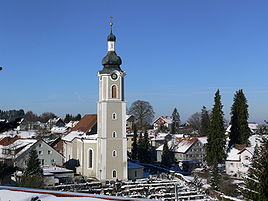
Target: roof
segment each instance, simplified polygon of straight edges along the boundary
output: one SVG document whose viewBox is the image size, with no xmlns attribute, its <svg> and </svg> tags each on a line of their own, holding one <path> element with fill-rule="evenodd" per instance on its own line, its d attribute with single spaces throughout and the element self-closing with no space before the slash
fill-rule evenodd
<svg viewBox="0 0 268 201">
<path fill-rule="evenodd" d="M 207 144 L 207 138 L 208 140 L 207 136 L 203 136 L 205 137 L 198 137 L 198 139 L 203 145 Z"/>
<path fill-rule="evenodd" d="M 86 135 L 86 133 L 79 131 L 73 131 L 69 133 L 69 134 L 62 138 L 62 140 L 71 142 L 74 138 L 81 138 L 86 139 L 93 140 L 97 138 L 97 134 Z"/>
<path fill-rule="evenodd" d="M 174 151 L 179 153 L 183 153 L 187 152 L 187 150 L 199 139 L 196 137 L 192 137 L 188 138 L 177 138 L 177 140 L 173 141 L 175 140 L 171 140 L 168 142 L 168 146 L 170 149 L 173 145 L 174 147 Z M 164 145 L 162 145 L 155 150 L 159 151 L 162 151 Z"/>
<path fill-rule="evenodd" d="M 166 123 L 171 124 L 172 122 L 172 118 L 173 120 L 172 116 L 161 116 L 157 118 L 154 122 L 155 123 L 157 123 L 157 121 L 162 121 Z"/>
<path fill-rule="evenodd" d="M 21 137 L 18 136 L 14 136 L 16 137 L 11 138 L 13 137 L 4 137 L 4 138 L 0 140 L 0 145 L 7 146 L 13 143 L 18 139 Z"/>
<path fill-rule="evenodd" d="M 128 169 L 140 169 L 145 167 L 141 165 L 133 162 L 128 161 Z"/>
<path fill-rule="evenodd" d="M 87 114 L 85 115 L 81 118 L 81 119 L 70 131 L 70 132 L 73 131 L 80 131 L 86 133 L 90 131 L 93 127 L 93 126 L 97 124 L 97 114 Z"/>
</svg>

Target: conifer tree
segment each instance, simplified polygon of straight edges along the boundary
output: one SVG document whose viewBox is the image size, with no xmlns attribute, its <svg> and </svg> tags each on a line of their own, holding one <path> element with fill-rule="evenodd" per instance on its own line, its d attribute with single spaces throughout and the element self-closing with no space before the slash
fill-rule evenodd
<svg viewBox="0 0 268 201">
<path fill-rule="evenodd" d="M 144 136 L 142 144 L 143 144 L 144 150 L 144 154 L 143 152 L 144 157 L 143 162 L 151 162 L 150 151 L 150 144 L 147 129 L 144 133 Z"/>
<path fill-rule="evenodd" d="M 201 125 L 200 132 L 200 136 L 207 136 L 209 132 L 210 122 L 210 118 L 207 110 L 205 106 L 203 106 L 201 114 Z"/>
<path fill-rule="evenodd" d="M 166 166 L 169 167 L 171 166 L 174 161 L 174 155 L 172 151 L 168 146 L 168 142 L 166 140 L 163 147 L 163 150 L 161 163 Z"/>
<path fill-rule="evenodd" d="M 139 161 L 143 161 L 143 154 L 144 150 L 143 145 L 143 137 L 142 132 L 140 132 L 137 146 L 137 158 Z"/>
<path fill-rule="evenodd" d="M 259 148 L 255 146 L 255 149 L 253 157 L 246 177 L 245 178 L 245 188 L 242 190 L 244 197 L 250 200 L 257 201 L 266 201 L 268 197 L 268 139 L 263 139 L 262 144 Z"/>
<path fill-rule="evenodd" d="M 176 108 L 175 108 L 172 114 L 172 118 L 171 131 L 170 133 L 173 134 L 177 134 L 179 129 L 180 120 L 180 116 Z"/>
<path fill-rule="evenodd" d="M 21 185 L 27 187 L 35 188 L 39 188 L 43 187 L 43 171 L 40 165 L 39 159 L 38 158 L 37 151 L 34 149 L 32 149 L 29 154 L 29 158 L 27 162 L 27 166 L 21 179 Z"/>
<path fill-rule="evenodd" d="M 248 116 L 249 118 L 247 100 L 242 89 L 241 89 L 236 92 L 236 93 L 234 97 L 234 102 L 231 108 L 231 120 L 230 125 L 231 123 L 231 129 L 229 147 L 230 147 L 235 144 L 249 144 L 248 140 L 251 132 L 248 126 Z"/>
<path fill-rule="evenodd" d="M 138 151 L 137 136 L 137 128 L 135 123 L 133 126 L 133 133 L 134 131 L 133 140 L 131 154 L 132 161 L 133 160 L 137 160 L 138 158 Z"/>
<path fill-rule="evenodd" d="M 27 162 L 27 168 L 25 170 L 25 175 L 34 175 L 32 174 L 42 175 L 43 171 L 41 167 L 40 162 L 38 158 L 37 151 L 34 149 L 33 148 L 30 152 L 28 161 Z"/>
<path fill-rule="evenodd" d="M 211 121 L 209 129 L 208 138 L 208 142 L 206 146 L 206 154 L 205 161 L 206 159 L 208 166 L 213 166 L 215 162 L 216 163 L 218 164 L 224 162 L 225 156 L 225 145 L 226 141 L 225 136 L 224 122 L 223 115 L 224 115 L 222 110 L 223 106 L 221 103 L 221 98 L 219 90 L 217 90 L 217 91 L 214 98 L 214 106 L 212 110 L 211 117 Z"/>
</svg>

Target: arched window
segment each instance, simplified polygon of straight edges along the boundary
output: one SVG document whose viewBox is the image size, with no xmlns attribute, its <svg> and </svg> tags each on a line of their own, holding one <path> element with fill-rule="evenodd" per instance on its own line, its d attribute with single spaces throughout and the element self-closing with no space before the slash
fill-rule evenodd
<svg viewBox="0 0 268 201">
<path fill-rule="evenodd" d="M 114 85 L 112 87 L 112 98 L 117 98 L 117 87 L 118 86 Z"/>
<path fill-rule="evenodd" d="M 116 133 L 117 132 L 113 131 L 112 136 L 114 138 L 116 138 Z"/>
<path fill-rule="evenodd" d="M 114 157 L 118 156 L 117 155 L 117 154 L 116 150 L 113 150 L 112 155 Z"/>
<path fill-rule="evenodd" d="M 117 119 L 117 117 L 116 113 L 113 113 L 112 115 L 112 119 L 115 120 Z"/>
<path fill-rule="evenodd" d="M 116 170 L 113 170 L 112 175 L 113 178 L 116 178 L 117 174 Z"/>
<path fill-rule="evenodd" d="M 91 149 L 89 149 L 88 154 L 88 161 L 89 159 L 88 164 L 88 168 L 93 168 L 93 150 Z"/>
</svg>

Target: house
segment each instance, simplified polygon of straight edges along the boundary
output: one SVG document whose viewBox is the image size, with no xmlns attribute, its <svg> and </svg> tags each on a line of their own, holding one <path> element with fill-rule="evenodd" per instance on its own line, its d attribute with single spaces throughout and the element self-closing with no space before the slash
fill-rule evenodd
<svg viewBox="0 0 268 201">
<path fill-rule="evenodd" d="M 0 141 L 1 147 L 1 152 L 0 156 L 1 160 L 9 164 L 13 164 L 18 167 L 23 169 L 26 168 L 27 161 L 29 157 L 29 154 L 32 149 L 36 149 L 38 156 L 39 159 L 42 167 L 52 167 L 57 165 L 59 166 L 63 165 L 63 156 L 41 139 L 37 140 L 38 139 L 27 139 L 16 136 L 17 137 L 15 137 L 11 139 L 8 137 L 5 138 Z"/>
<path fill-rule="evenodd" d="M 176 162 L 191 161 L 193 161 L 204 164 L 205 151 L 205 147 L 204 146 L 207 142 L 207 137 L 181 137 L 170 140 L 168 143 L 169 148 L 173 150 Z M 161 145 L 156 149 L 157 153 L 157 161 L 161 163 L 162 158 L 163 146 L 165 145 Z"/>
<path fill-rule="evenodd" d="M 133 128 L 135 121 L 135 117 L 132 115 L 126 115 L 126 131 L 130 131 L 134 129 Z"/>
<path fill-rule="evenodd" d="M 250 164 L 251 163 L 251 159 L 254 153 L 254 147 L 246 147 L 246 145 L 235 145 L 235 146 L 231 148 L 231 149 L 228 153 L 225 163 L 226 173 L 229 175 L 239 177 L 241 178 L 246 175 L 247 172 Z"/>
<path fill-rule="evenodd" d="M 160 117 L 156 119 L 153 123 L 154 130 L 158 130 L 162 125 L 166 127 L 170 130 L 171 130 L 172 120 L 173 119 L 172 116 L 160 116 Z"/>
<path fill-rule="evenodd" d="M 53 129 L 51 128 L 55 126 L 56 127 L 64 127 L 65 125 L 64 121 L 60 118 L 52 118 L 54 119 L 49 119 L 46 124 L 48 129 Z"/>
<path fill-rule="evenodd" d="M 55 184 L 66 183 L 66 182 L 68 183 L 72 182 L 73 178 L 74 178 L 74 174 L 73 170 L 65 169 L 67 168 L 58 167 L 54 166 L 54 167 L 43 168 L 43 172 L 44 180 L 45 185 L 50 186 L 54 186 Z"/>
<path fill-rule="evenodd" d="M 144 166 L 141 165 L 130 161 L 128 161 L 128 179 L 131 180 L 138 179 L 142 179 L 144 176 Z"/>
</svg>

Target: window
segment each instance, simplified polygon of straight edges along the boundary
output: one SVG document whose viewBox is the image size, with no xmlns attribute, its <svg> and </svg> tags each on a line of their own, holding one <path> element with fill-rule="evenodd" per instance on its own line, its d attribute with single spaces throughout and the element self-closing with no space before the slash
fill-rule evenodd
<svg viewBox="0 0 268 201">
<path fill-rule="evenodd" d="M 40 159 L 40 164 L 43 165 L 44 165 L 44 159 Z"/>
<path fill-rule="evenodd" d="M 112 153 L 112 156 L 115 157 L 117 156 L 117 153 L 115 149 Z"/>
<path fill-rule="evenodd" d="M 92 168 L 93 166 L 93 150 L 91 149 L 89 149 L 88 154 L 88 160 L 89 160 L 88 164 L 88 168 Z"/>
<path fill-rule="evenodd" d="M 112 119 L 115 120 L 117 119 L 117 114 L 115 113 L 112 114 Z"/>
<path fill-rule="evenodd" d="M 113 170 L 112 175 L 113 178 L 116 178 L 117 174 L 116 170 Z"/>
<path fill-rule="evenodd" d="M 245 156 L 245 160 L 249 160 L 250 159 L 249 156 Z"/>
<path fill-rule="evenodd" d="M 118 86 L 114 85 L 112 87 L 112 98 L 117 98 L 117 87 Z"/>
<path fill-rule="evenodd" d="M 133 172 L 135 173 L 135 177 L 137 177 L 137 171 Z"/>
<path fill-rule="evenodd" d="M 42 147 L 42 144 L 37 145 L 40 147 Z"/>
<path fill-rule="evenodd" d="M 38 151 L 39 156 L 40 155 L 43 155 L 43 151 Z"/>
<path fill-rule="evenodd" d="M 113 131 L 112 136 L 113 138 L 117 138 L 115 137 L 117 136 L 115 131 Z"/>
<path fill-rule="evenodd" d="M 52 151 L 48 150 L 48 154 L 51 154 L 51 152 Z"/>
</svg>

